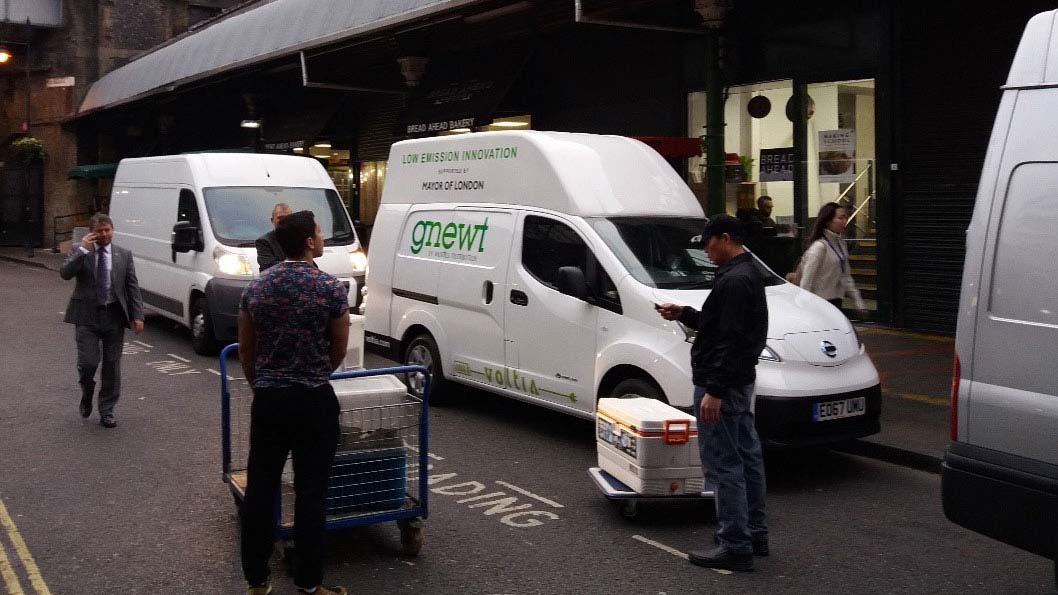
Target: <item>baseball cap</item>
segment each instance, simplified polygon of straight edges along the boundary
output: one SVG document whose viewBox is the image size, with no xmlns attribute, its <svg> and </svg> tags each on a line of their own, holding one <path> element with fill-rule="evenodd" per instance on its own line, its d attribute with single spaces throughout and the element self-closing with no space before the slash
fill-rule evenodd
<svg viewBox="0 0 1058 595">
<path fill-rule="evenodd" d="M 741 243 L 745 235 L 745 230 L 743 224 L 735 217 L 725 214 L 718 214 L 706 220 L 701 237 L 703 244 L 707 243 L 709 238 L 727 233 L 736 241 Z"/>
</svg>

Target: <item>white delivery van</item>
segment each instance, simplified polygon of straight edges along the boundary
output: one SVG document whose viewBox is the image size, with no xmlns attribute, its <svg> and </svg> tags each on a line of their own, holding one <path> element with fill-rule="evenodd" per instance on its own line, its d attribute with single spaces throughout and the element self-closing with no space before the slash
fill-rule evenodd
<svg viewBox="0 0 1058 595">
<path fill-rule="evenodd" d="M 1056 580 L 1058 576 L 1058 244 L 1055 240 L 1058 213 L 1058 10 L 1037 15 L 1028 22 L 1004 88 L 984 163 L 972 219 L 967 234 L 952 389 L 951 442 L 942 466 L 942 495 L 945 514 L 955 523 L 1037 554 L 1056 559 Z"/>
<path fill-rule="evenodd" d="M 327 172 L 318 161 L 305 157 L 246 153 L 202 153 L 121 160 L 117 169 L 111 197 L 110 212 L 115 228 L 115 243 L 132 250 L 146 310 L 191 327 L 195 352 L 212 353 L 220 345 L 237 339 L 238 301 L 245 286 L 259 273 L 254 240 L 274 228 L 269 220 L 274 203 L 285 202 L 294 210 L 312 210 L 325 236 L 325 255 L 315 260 L 319 267 L 347 284 L 352 302 L 359 292 L 367 262 L 347 212 Z"/>
<path fill-rule="evenodd" d="M 374 229 L 364 302 L 366 347 L 403 362 L 422 363 L 432 370 L 435 386 L 456 382 L 592 419 L 598 397 L 656 397 L 683 409 L 692 406 L 689 333 L 677 323 L 661 319 L 653 304 L 671 302 L 700 308 L 709 292 L 716 267 L 694 241 L 704 227 L 704 214 L 697 200 L 672 167 L 647 145 L 625 137 L 543 132 L 493 132 L 399 142 L 391 148 L 387 179 Z M 768 347 L 759 355 L 757 426 L 772 443 L 824 443 L 878 432 L 880 395 L 878 375 L 847 318 L 829 303 L 786 282 L 757 261 L 766 282 L 770 316 Z"/>
</svg>

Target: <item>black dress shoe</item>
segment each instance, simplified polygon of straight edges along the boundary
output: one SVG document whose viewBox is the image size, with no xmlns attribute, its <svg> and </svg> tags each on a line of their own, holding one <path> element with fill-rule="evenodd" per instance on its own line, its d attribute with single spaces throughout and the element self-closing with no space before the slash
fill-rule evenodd
<svg viewBox="0 0 1058 595">
<path fill-rule="evenodd" d="M 770 554 L 769 543 L 767 534 L 755 535 L 752 538 L 753 555 L 759 557 L 768 557 Z M 720 545 L 719 533 L 714 533 L 714 542 L 716 545 Z"/>
<path fill-rule="evenodd" d="M 79 406 L 79 411 L 82 418 L 87 418 L 91 415 L 92 411 L 92 394 L 82 396 Z"/>
<path fill-rule="evenodd" d="M 705 551 L 693 551 L 688 553 L 688 558 L 691 563 L 702 567 L 723 569 L 737 571 L 753 571 L 753 554 L 737 554 L 719 546 L 711 550 Z"/>
<path fill-rule="evenodd" d="M 113 428 L 117 427 L 117 423 L 113 415 L 106 415 L 101 417 L 100 422 L 101 425 L 106 428 Z"/>
</svg>

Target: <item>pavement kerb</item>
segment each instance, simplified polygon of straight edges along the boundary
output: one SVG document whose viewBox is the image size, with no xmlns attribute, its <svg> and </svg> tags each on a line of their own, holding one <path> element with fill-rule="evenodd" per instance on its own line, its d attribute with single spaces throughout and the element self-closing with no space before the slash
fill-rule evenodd
<svg viewBox="0 0 1058 595">
<path fill-rule="evenodd" d="M 0 254 L 0 260 L 7 261 L 34 267 L 58 271 L 59 268 L 50 266 L 45 261 L 34 258 L 26 257 L 19 257 L 2 254 Z"/>
</svg>

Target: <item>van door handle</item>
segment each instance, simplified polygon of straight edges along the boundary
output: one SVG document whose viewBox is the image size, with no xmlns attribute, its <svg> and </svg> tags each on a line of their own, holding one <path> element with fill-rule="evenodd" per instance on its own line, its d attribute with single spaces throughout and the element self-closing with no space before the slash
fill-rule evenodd
<svg viewBox="0 0 1058 595">
<path fill-rule="evenodd" d="M 528 305 L 528 296 L 523 292 L 519 290 L 512 290 L 510 294 L 510 302 L 515 305 L 526 306 Z"/>
<path fill-rule="evenodd" d="M 486 280 L 484 283 L 484 302 L 487 306 L 489 304 L 493 301 L 494 285 L 492 281 Z"/>
</svg>

